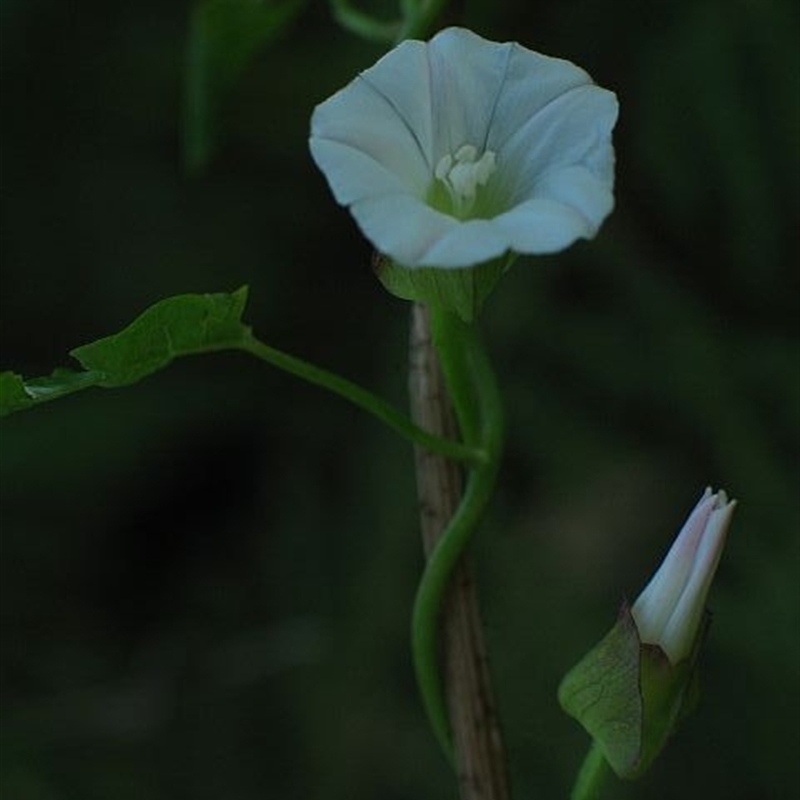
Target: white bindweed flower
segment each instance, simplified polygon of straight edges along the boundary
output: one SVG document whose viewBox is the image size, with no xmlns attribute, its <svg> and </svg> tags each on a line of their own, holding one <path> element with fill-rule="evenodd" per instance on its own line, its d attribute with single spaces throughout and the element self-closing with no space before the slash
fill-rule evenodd
<svg viewBox="0 0 800 800">
<path fill-rule="evenodd" d="M 613 150 L 610 136 L 617 117 L 616 95 L 595 85 L 587 73 L 570 62 L 541 55 L 515 43 L 494 43 L 462 28 L 447 28 L 427 42 L 404 41 L 313 111 L 310 146 L 313 158 L 326 177 L 337 202 L 349 207 L 360 228 L 378 251 L 404 267 L 462 268 L 481 264 L 508 253 L 537 254 L 559 251 L 579 238 L 591 238 L 613 207 Z"/>
<path fill-rule="evenodd" d="M 699 630 L 705 609 L 706 598 L 723 550 L 728 529 L 736 503 L 728 500 L 724 491 L 714 494 L 708 488 L 687 520 L 658 570 L 630 609 L 642 643 L 659 645 L 674 665 L 690 654 Z"/>
</svg>

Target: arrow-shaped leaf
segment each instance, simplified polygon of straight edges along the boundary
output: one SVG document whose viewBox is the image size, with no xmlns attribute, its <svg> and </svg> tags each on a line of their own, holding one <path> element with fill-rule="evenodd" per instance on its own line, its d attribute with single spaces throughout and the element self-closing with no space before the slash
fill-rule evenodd
<svg viewBox="0 0 800 800">
<path fill-rule="evenodd" d="M 242 344 L 250 335 L 250 329 L 240 321 L 247 299 L 247 286 L 229 294 L 186 294 L 164 299 L 151 306 L 122 331 L 73 350 L 71 354 L 83 367 L 83 371 L 60 368 L 48 376 L 26 379 L 11 371 L 0 373 L 0 417 L 92 386 L 115 387 L 131 384 L 165 367 L 176 357 L 233 348 Z"/>
</svg>

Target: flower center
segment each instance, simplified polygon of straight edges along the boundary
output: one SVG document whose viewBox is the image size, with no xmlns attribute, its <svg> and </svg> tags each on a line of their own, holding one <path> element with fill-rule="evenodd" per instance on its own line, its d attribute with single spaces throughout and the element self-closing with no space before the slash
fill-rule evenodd
<svg viewBox="0 0 800 800">
<path fill-rule="evenodd" d="M 474 205 L 478 188 L 486 185 L 496 168 L 496 154 L 492 151 L 487 150 L 478 158 L 478 149 L 470 144 L 464 144 L 453 154 L 447 154 L 440 159 L 434 171 L 435 178 L 444 186 L 449 196 L 455 216 L 463 218 L 468 215 Z"/>
</svg>

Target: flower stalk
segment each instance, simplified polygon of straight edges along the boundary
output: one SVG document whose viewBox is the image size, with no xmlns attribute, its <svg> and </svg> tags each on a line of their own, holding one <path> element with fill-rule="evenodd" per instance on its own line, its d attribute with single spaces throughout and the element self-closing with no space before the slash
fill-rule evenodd
<svg viewBox="0 0 800 800">
<path fill-rule="evenodd" d="M 578 773 L 575 783 L 570 795 L 570 800 L 598 800 L 609 775 L 610 768 L 601 749 L 597 743 L 593 742 Z"/>
</svg>

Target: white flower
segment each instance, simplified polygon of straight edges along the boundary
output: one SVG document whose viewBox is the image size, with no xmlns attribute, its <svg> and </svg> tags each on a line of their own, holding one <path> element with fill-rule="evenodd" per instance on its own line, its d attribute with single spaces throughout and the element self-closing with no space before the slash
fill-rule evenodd
<svg viewBox="0 0 800 800">
<path fill-rule="evenodd" d="M 674 665 L 691 653 L 705 609 L 706 598 L 724 547 L 728 529 L 736 503 L 728 500 L 724 491 L 714 494 L 708 488 L 687 520 L 658 570 L 632 607 L 631 611 L 642 642 L 659 645 Z"/>
<path fill-rule="evenodd" d="M 596 86 L 586 72 L 569 62 L 541 55 L 514 43 L 493 43 L 461 28 L 447 28 L 429 42 L 405 41 L 314 110 L 311 123 L 310 150 L 340 204 L 348 206 L 361 229 L 377 250 L 405 267 L 469 267 L 511 252 L 526 254 L 560 251 L 578 238 L 591 238 L 613 207 L 613 151 L 610 135 L 618 114 L 615 94 Z"/>
</svg>

